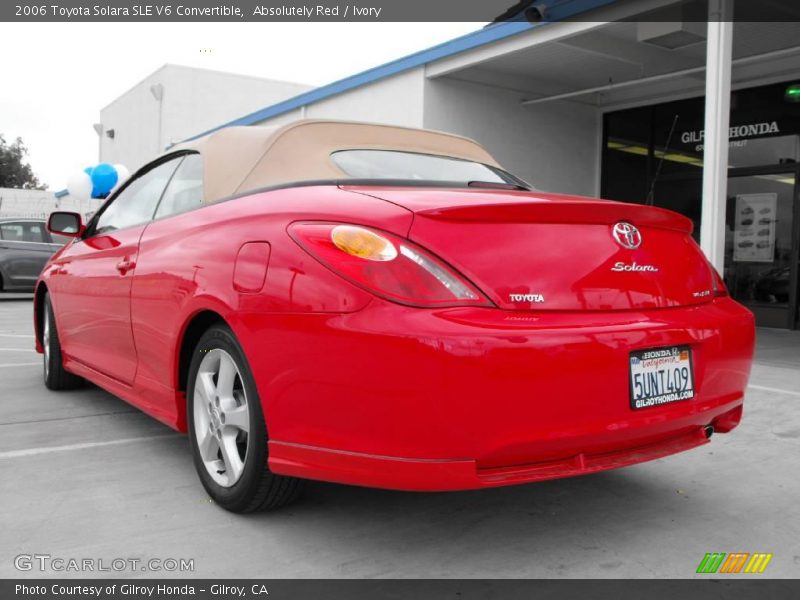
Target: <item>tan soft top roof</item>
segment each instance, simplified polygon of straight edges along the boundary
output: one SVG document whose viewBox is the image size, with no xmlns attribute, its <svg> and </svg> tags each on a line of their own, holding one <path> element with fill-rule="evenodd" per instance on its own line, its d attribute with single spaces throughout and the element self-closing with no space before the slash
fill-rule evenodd
<svg viewBox="0 0 800 600">
<path fill-rule="evenodd" d="M 332 152 L 347 149 L 364 149 L 397 150 L 446 156 L 474 161 L 494 166 L 499 166 L 490 154 L 477 143 L 469 139 L 441 132 L 385 125 L 342 121 L 300 120 L 284 126 L 274 127 L 227 127 L 203 137 L 172 147 L 169 153 L 182 150 L 197 150 L 203 158 L 205 202 L 211 202 L 232 195 L 264 187 L 304 181 L 348 178 L 331 159 Z"/>
</svg>

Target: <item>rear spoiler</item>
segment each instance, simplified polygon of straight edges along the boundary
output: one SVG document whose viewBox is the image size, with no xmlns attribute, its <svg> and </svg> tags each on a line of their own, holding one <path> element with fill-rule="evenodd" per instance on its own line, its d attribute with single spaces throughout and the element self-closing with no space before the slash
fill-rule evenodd
<svg viewBox="0 0 800 600">
<path fill-rule="evenodd" d="M 466 222 L 497 223 L 552 223 L 613 224 L 623 220 L 638 226 L 645 226 L 673 230 L 689 234 L 693 232 L 693 221 L 675 212 L 657 207 L 600 200 L 580 201 L 543 201 L 466 205 L 422 210 L 416 213 L 417 216 L 436 220 Z"/>
</svg>

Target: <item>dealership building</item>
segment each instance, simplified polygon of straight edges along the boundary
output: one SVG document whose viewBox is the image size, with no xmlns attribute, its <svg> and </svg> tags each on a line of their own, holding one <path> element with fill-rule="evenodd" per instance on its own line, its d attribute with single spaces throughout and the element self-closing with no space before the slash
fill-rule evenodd
<svg viewBox="0 0 800 600">
<path fill-rule="evenodd" d="M 161 152 L 165 146 L 178 142 L 202 130 L 260 108 L 298 95 L 311 89 L 308 85 L 170 64 L 166 64 L 138 82 L 100 111 L 100 120 L 94 126 L 99 138 L 99 162 L 124 165 L 134 171 Z"/>
<path fill-rule="evenodd" d="M 312 89 L 209 127 L 197 126 L 195 136 L 229 125 L 276 125 L 303 118 L 351 119 L 442 130 L 477 139 L 509 170 L 539 189 L 650 204 L 675 210 L 694 220 L 696 237 L 724 277 L 732 295 L 753 310 L 760 326 L 794 329 L 800 327 L 798 308 L 798 268 L 800 264 L 800 203 L 797 184 L 800 167 L 800 26 L 791 14 L 782 22 L 730 22 L 727 2 L 711 0 L 709 10 L 723 18 L 708 22 L 685 15 L 682 3 L 670 0 L 564 2 L 540 23 L 521 21 L 497 24 L 320 88 Z M 557 14 L 579 4 L 583 14 Z M 105 138 L 104 153 L 122 140 Z M 658 10 L 652 20 L 642 20 L 642 11 Z M 118 153 L 114 161 L 126 162 L 126 157 Z"/>
</svg>

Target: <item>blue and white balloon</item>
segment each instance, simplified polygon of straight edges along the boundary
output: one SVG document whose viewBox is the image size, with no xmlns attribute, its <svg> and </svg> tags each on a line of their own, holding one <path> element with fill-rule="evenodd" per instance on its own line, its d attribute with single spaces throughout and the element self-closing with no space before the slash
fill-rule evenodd
<svg viewBox="0 0 800 600">
<path fill-rule="evenodd" d="M 116 169 L 110 163 L 100 163 L 92 169 L 91 175 L 91 179 L 93 186 L 92 193 L 92 197 L 97 198 L 103 198 L 114 188 L 118 180 L 118 175 Z"/>
<path fill-rule="evenodd" d="M 130 176 L 130 172 L 124 165 L 118 164 L 101 163 L 94 166 L 89 166 L 69 178 L 67 189 L 70 195 L 80 199 L 86 199 L 90 198 L 103 199 L 125 182 Z"/>
<path fill-rule="evenodd" d="M 92 180 L 89 174 L 84 171 L 80 171 L 69 178 L 67 184 L 67 189 L 70 195 L 78 199 L 87 199 L 91 197 L 93 186 Z"/>
<path fill-rule="evenodd" d="M 123 184 L 130 176 L 130 172 L 124 165 L 120 164 L 114 164 L 113 166 L 117 173 L 117 183 L 115 188 Z"/>
</svg>

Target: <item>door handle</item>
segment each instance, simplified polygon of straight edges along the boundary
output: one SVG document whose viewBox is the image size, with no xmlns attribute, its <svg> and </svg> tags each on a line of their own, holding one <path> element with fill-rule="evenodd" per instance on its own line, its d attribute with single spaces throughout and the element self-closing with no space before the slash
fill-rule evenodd
<svg viewBox="0 0 800 600">
<path fill-rule="evenodd" d="M 124 276 L 128 271 L 134 269 L 136 264 L 135 261 L 126 258 L 119 262 L 116 266 L 117 270 Z"/>
</svg>

